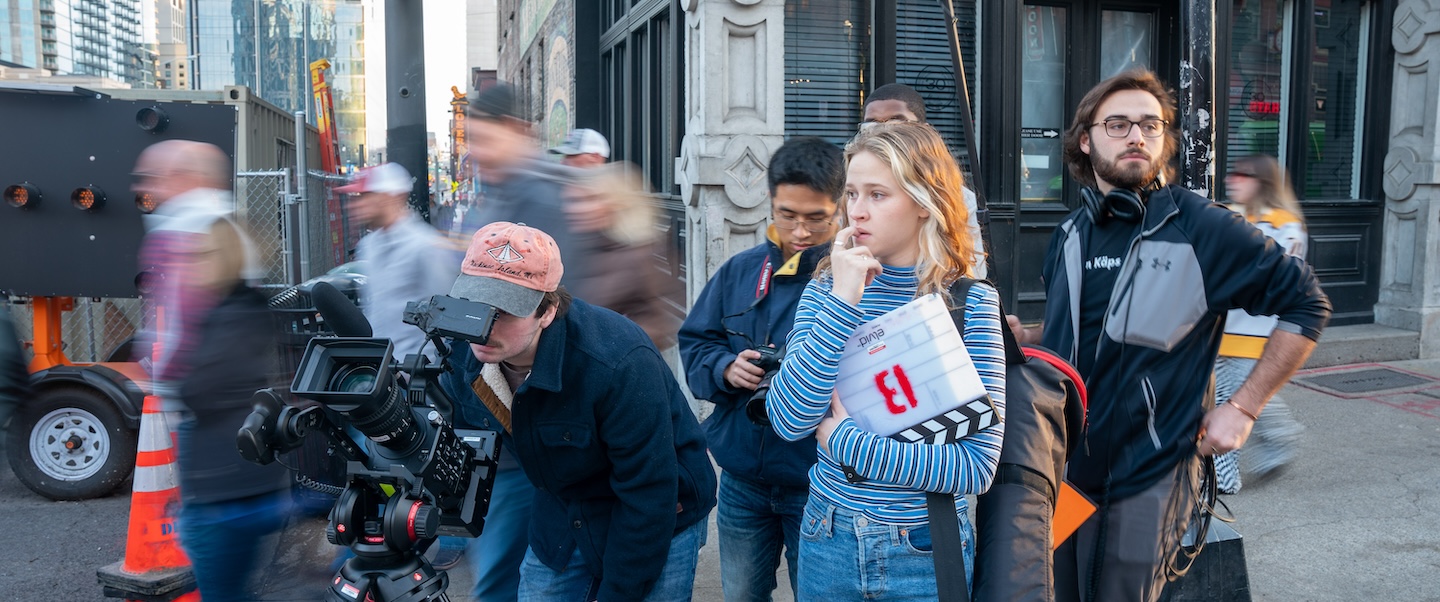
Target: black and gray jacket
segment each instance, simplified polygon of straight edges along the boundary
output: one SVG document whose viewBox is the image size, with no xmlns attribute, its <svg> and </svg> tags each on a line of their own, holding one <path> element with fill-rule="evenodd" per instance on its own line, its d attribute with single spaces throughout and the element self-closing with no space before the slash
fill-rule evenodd
<svg viewBox="0 0 1440 602">
<path fill-rule="evenodd" d="M 1084 377 L 1090 398 L 1086 434 L 1070 460 L 1068 477 L 1077 487 L 1091 496 L 1123 499 L 1149 488 L 1194 450 L 1201 419 L 1212 403 L 1212 372 L 1228 310 L 1239 307 L 1255 315 L 1279 315 L 1279 329 L 1317 339 L 1330 316 L 1331 306 L 1311 268 L 1302 260 L 1290 256 L 1241 216 L 1173 184 L 1149 194 L 1144 221 L 1129 245 L 1108 304 L 1096 349 L 1078 349 L 1085 231 L 1096 227 L 1083 209 L 1071 213 L 1053 234 L 1044 269 L 1047 297 L 1043 344 L 1076 362 L 1081 353 L 1093 353 L 1095 362 Z"/>
</svg>

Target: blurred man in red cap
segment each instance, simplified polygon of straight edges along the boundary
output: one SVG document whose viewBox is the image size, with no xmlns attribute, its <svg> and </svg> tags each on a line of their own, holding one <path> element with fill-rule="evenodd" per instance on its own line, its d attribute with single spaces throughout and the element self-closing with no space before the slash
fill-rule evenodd
<svg viewBox="0 0 1440 602">
<path fill-rule="evenodd" d="M 642 329 L 619 314 L 573 298 L 560 283 L 566 271 L 554 238 L 534 228 L 498 221 L 476 232 L 450 295 L 489 305 L 499 311 L 486 344 L 457 345 L 449 358 L 452 369 L 440 381 L 456 405 L 457 426 L 503 430 L 501 447 L 513 450 L 534 488 L 528 543 L 520 573 L 520 600 L 690 600 L 698 552 L 705 542 L 707 515 L 715 503 L 716 482 L 702 433 L 674 376 Z"/>
<path fill-rule="evenodd" d="M 423 353 L 436 360 L 434 351 L 424 352 L 426 340 L 421 330 L 402 321 L 406 303 L 445 293 L 456 275 L 455 258 L 458 254 L 443 236 L 412 211 L 407 202 L 413 187 L 413 179 L 406 169 L 397 163 L 386 163 L 358 171 L 349 184 L 336 188 L 336 192 L 352 194 L 345 205 L 350 217 L 370 230 L 356 245 L 356 259 L 363 264 L 362 272 L 367 278 L 360 290 L 360 306 L 376 337 L 391 339 L 395 358 L 402 361 L 409 355 Z M 464 553 L 467 542 L 460 538 L 442 537 L 434 565 L 442 569 L 452 568 Z M 341 552 L 342 558 L 349 554 L 348 549 Z"/>
<path fill-rule="evenodd" d="M 406 302 L 421 300 L 447 291 L 457 272 L 454 263 L 457 253 L 451 250 L 442 236 L 414 213 L 406 202 L 414 184 L 411 175 L 397 163 L 386 163 L 359 171 L 349 184 L 336 188 L 336 192 L 354 194 L 345 204 L 350 216 L 370 230 L 356 245 L 356 258 L 363 263 L 367 280 L 360 292 L 360 305 L 376 336 L 393 341 L 397 360 L 420 352 L 426 341 L 421 330 L 401 322 Z"/>
</svg>

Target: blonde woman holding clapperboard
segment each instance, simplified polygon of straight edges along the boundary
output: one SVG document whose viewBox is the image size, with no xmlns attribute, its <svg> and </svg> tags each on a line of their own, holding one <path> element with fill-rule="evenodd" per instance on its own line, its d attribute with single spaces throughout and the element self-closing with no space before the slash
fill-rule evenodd
<svg viewBox="0 0 1440 602">
<path fill-rule="evenodd" d="M 1001 450 L 1003 423 L 951 444 L 905 443 L 859 429 L 834 394 L 839 362 L 846 339 L 862 325 L 921 296 L 936 292 L 947 298 L 951 283 L 972 272 L 971 243 L 962 191 L 962 177 L 937 131 L 923 123 L 880 124 L 864 130 L 846 147 L 846 202 L 839 208 L 843 225 L 831 254 L 801 297 L 785 359 L 766 402 L 771 422 L 781 437 L 794 441 L 813 434 L 820 448 L 818 464 L 811 469 L 811 490 L 801 526 L 799 600 L 854 600 L 866 596 L 894 600 L 937 600 L 937 578 L 925 492 L 943 493 L 942 523 L 947 509 L 958 517 L 966 582 L 973 566 L 974 535 L 963 495 L 985 492 L 991 484 Z M 1005 357 L 998 297 L 993 287 L 977 282 L 964 299 L 949 299 L 951 307 L 964 307 L 962 338 L 997 413 L 1004 416 Z"/>
</svg>

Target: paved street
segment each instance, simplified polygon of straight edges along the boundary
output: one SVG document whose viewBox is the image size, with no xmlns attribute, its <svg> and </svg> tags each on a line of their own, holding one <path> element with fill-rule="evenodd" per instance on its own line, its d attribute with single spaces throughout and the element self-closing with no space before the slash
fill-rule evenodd
<svg viewBox="0 0 1440 602">
<path fill-rule="evenodd" d="M 1377 368 L 1383 365 L 1362 365 L 1305 371 L 1281 393 L 1307 428 L 1300 458 L 1289 470 L 1267 481 L 1247 483 L 1241 494 L 1225 497 L 1238 519 L 1234 527 L 1243 535 L 1253 599 L 1264 601 L 1348 600 L 1440 600 L 1440 419 L 1440 381 L 1425 381 L 1407 388 L 1338 394 L 1303 386 L 1309 378 Z M 19 485 L 7 468 L 0 471 L 0 499 L 5 507 L 6 538 L 13 550 L 0 556 L 0 579 L 8 599 L 102 600 L 94 569 L 119 559 L 123 553 L 128 495 L 68 504 L 45 501 Z M 259 596 L 266 601 L 312 600 L 320 598 L 334 551 L 323 540 L 323 519 L 297 519 L 276 544 Z M 721 600 L 713 522 L 711 540 L 702 553 L 694 599 L 706 602 Z M 1440 380 L 1440 360 L 1386 363 L 1385 367 Z M 467 570 L 452 570 L 452 600 L 469 600 Z"/>
</svg>

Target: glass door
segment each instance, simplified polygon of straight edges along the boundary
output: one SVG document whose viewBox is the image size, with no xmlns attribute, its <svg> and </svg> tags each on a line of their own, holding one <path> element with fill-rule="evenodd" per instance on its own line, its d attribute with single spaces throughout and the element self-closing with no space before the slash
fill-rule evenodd
<svg viewBox="0 0 1440 602">
<path fill-rule="evenodd" d="M 1120 0 L 1024 0 L 1018 7 L 1018 55 L 1014 63 L 1020 76 L 995 102 L 1019 108 L 1012 120 L 1002 124 L 1009 140 L 998 142 L 992 151 L 1018 159 L 999 174 L 1006 182 L 997 188 L 1009 194 L 991 227 L 998 273 L 992 276 L 1015 295 L 1012 305 L 1025 320 L 1038 319 L 1045 301 L 1041 273 L 1044 254 L 1055 227 L 1078 203 L 1078 190 L 1063 161 L 1063 139 L 1080 99 L 1095 83 L 1128 69 L 1141 67 L 1153 70 L 1173 88 L 1178 68 L 1179 45 L 1183 38 L 1178 31 L 1179 2 L 1144 2 Z"/>
</svg>

